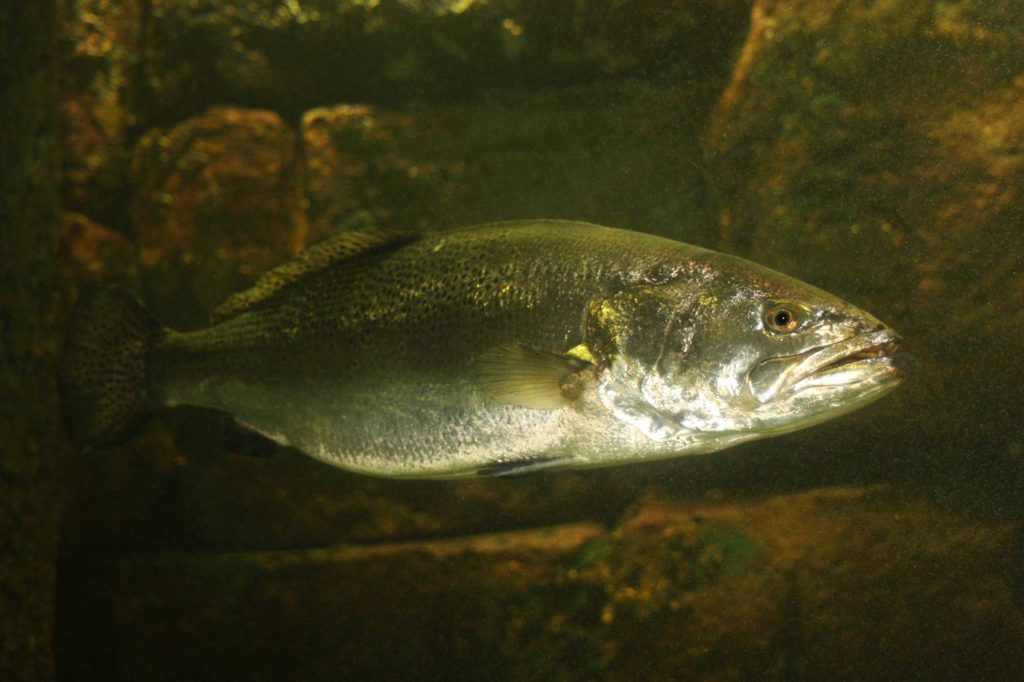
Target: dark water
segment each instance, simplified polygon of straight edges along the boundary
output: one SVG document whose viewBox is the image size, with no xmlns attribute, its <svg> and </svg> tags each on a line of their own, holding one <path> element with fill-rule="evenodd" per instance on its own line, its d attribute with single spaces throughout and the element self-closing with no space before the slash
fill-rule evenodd
<svg viewBox="0 0 1024 682">
<path fill-rule="evenodd" d="M 226 1 L 144 3 L 143 8 L 80 0 L 69 3 L 64 40 L 64 209 L 76 212 L 61 255 L 71 292 L 99 279 L 127 282 L 173 327 L 201 328 L 211 308 L 302 247 L 340 229 L 373 226 L 430 229 L 505 219 L 561 217 L 645 231 L 742 255 L 820 286 L 866 308 L 902 332 L 920 367 L 908 384 L 873 406 L 812 429 L 706 456 L 598 471 L 555 473 L 505 481 L 429 482 L 372 480 L 327 467 L 291 450 L 246 457 L 223 416 L 186 408 L 159 415 L 132 441 L 72 460 L 57 604 L 61 679 L 618 679 L 1006 679 L 1024 663 L 1020 520 L 1024 449 L 1021 369 L 1024 140 L 1024 12 L 1014 2 L 752 3 L 746 0 L 599 2 Z"/>
</svg>

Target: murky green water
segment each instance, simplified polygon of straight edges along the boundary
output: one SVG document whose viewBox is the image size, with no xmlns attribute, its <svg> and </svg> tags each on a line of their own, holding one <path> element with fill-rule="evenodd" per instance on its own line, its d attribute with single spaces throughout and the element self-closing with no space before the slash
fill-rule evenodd
<svg viewBox="0 0 1024 682">
<path fill-rule="evenodd" d="M 63 208 L 69 214 L 60 256 L 69 297 L 96 281 L 119 280 L 145 299 L 160 319 L 183 330 L 203 327 L 212 308 L 264 272 L 339 229 L 434 229 L 508 219 L 570 218 L 644 231 L 740 255 L 798 277 L 862 306 L 899 330 L 920 366 L 900 390 L 863 410 L 808 430 L 710 455 L 613 469 L 455 482 L 393 481 L 349 475 L 284 448 L 266 457 L 245 456 L 224 416 L 188 408 L 160 414 L 129 442 L 71 460 L 60 566 L 58 668 L 63 679 L 998 679 L 1024 664 L 1019 532 L 1024 449 L 1021 368 L 1024 153 L 1024 10 L 1010 2 L 581 1 L 224 1 L 129 3 L 71 0 L 63 38 Z"/>
</svg>

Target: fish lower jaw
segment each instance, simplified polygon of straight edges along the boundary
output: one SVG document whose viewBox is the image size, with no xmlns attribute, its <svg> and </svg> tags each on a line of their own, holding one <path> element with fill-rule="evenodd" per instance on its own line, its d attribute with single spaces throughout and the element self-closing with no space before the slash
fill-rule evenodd
<svg viewBox="0 0 1024 682">
<path fill-rule="evenodd" d="M 833 390 L 820 391 L 818 396 L 806 394 L 816 388 L 833 389 L 831 386 L 807 387 L 800 397 L 802 406 L 793 408 L 788 417 L 765 418 L 763 432 L 764 436 L 776 436 L 800 430 L 823 423 L 858 410 L 878 400 L 894 390 L 902 383 L 902 378 L 895 380 L 880 382 L 863 387 L 858 392 L 855 387 L 845 386 L 846 390 L 839 391 Z"/>
</svg>

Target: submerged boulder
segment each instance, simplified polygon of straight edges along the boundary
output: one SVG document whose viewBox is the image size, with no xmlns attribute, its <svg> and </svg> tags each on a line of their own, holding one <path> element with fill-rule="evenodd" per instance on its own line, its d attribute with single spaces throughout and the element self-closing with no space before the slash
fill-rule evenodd
<svg viewBox="0 0 1024 682">
<path fill-rule="evenodd" d="M 294 256 L 305 245 L 306 227 L 301 205 L 301 183 L 295 136 L 275 112 L 229 108 L 216 108 L 167 130 L 153 129 L 134 148 L 132 173 L 135 190 L 130 216 L 137 237 L 147 292 L 158 316 L 170 325 L 201 326 L 210 310 L 270 267 Z"/>
<path fill-rule="evenodd" d="M 81 669 L 152 679 L 433 679 L 614 680 L 950 679 L 952 671 L 969 670 L 976 679 L 997 679 L 1024 664 L 1024 616 L 1016 597 L 1012 526 L 960 518 L 898 488 L 836 488 L 751 500 L 674 502 L 648 498 L 612 530 L 586 523 L 456 538 L 282 552 L 214 553 L 157 552 L 115 556 L 79 566 L 84 583 L 67 604 L 85 626 L 72 644 Z"/>
<path fill-rule="evenodd" d="M 126 183 L 130 158 L 130 148 L 140 114 L 140 83 L 136 76 L 141 64 L 144 3 L 139 0 L 61 0 L 62 17 L 60 86 L 62 174 L 61 184 L 64 207 L 123 229 L 126 225 L 123 206 L 128 196 Z"/>
<path fill-rule="evenodd" d="M 746 0 L 702 0 L 681 4 L 650 0 L 622 3 L 602 1 L 516 0 L 162 0 L 153 3 L 147 27 L 144 77 L 154 124 L 180 119 L 227 100 L 242 106 L 274 107 L 290 116 L 329 102 L 367 102 L 392 105 L 413 100 L 458 102 L 495 88 L 527 91 L 590 82 L 598 78 L 651 77 L 672 70 L 684 76 L 722 75 L 735 38 L 746 19 Z"/>
<path fill-rule="evenodd" d="M 1024 200 L 1024 161 L 1018 143 L 1024 133 L 1024 48 L 1018 28 L 1024 23 L 1024 5 L 968 0 L 941 2 L 836 3 L 819 0 L 756 1 L 750 30 L 729 85 L 722 95 L 703 139 L 710 183 L 719 203 L 720 245 L 855 298 L 880 315 L 905 319 L 904 330 L 921 338 L 920 351 L 935 360 L 962 360 L 964 348 L 982 338 L 997 340 L 1020 324 L 1015 314 L 1024 293 L 1018 273 L 1024 258 L 1024 235 L 1019 228 Z M 956 309 L 957 325 L 945 325 L 949 310 Z"/>
<path fill-rule="evenodd" d="M 750 29 L 729 84 L 721 96 L 702 139 L 710 192 L 715 199 L 720 246 L 797 276 L 860 304 L 902 332 L 921 369 L 903 390 L 850 420 L 870 414 L 875 422 L 886 423 L 900 473 L 948 489 L 966 490 L 968 503 L 986 506 L 1019 503 L 1023 469 L 1019 405 L 1024 395 L 1017 378 L 1024 369 L 1018 344 L 1024 324 L 1020 311 L 1024 300 L 1024 158 L 1019 141 L 1024 138 L 1024 4 L 979 0 L 834 3 L 826 0 L 758 0 L 754 4 Z"/>
</svg>

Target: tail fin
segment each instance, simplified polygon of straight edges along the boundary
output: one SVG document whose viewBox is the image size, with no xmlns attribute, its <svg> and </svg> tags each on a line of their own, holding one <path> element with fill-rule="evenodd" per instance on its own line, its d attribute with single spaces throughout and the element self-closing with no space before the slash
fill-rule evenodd
<svg viewBox="0 0 1024 682">
<path fill-rule="evenodd" d="M 58 375 L 58 383 L 64 420 L 69 436 L 76 445 L 87 446 L 115 442 L 124 438 L 137 425 L 150 406 L 147 388 L 147 356 L 152 343 L 161 333 L 160 327 L 137 301 L 125 292 L 110 287 L 89 292 L 79 301 L 73 313 Z"/>
</svg>

